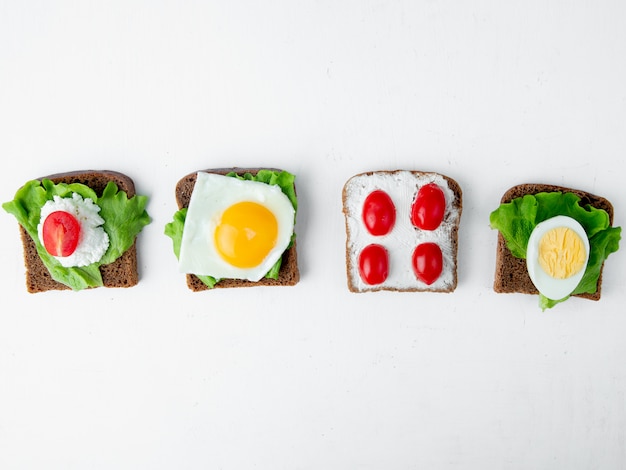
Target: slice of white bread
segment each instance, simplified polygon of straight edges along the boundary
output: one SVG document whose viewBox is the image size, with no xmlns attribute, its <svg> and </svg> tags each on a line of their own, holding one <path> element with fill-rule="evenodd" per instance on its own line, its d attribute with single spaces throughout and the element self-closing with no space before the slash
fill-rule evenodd
<svg viewBox="0 0 626 470">
<path fill-rule="evenodd" d="M 382 290 L 403 292 L 443 292 L 448 293 L 454 291 L 457 285 L 458 232 L 462 210 L 462 191 L 460 185 L 450 177 L 437 173 L 431 172 L 400 170 L 384 170 L 361 173 L 350 178 L 343 187 L 342 200 L 346 231 L 346 265 L 348 289 L 352 292 L 378 291 Z M 420 188 L 430 183 L 436 183 L 444 192 L 446 206 L 442 224 L 434 230 L 420 230 L 412 224 L 410 218 L 411 208 Z M 366 196 L 376 189 L 380 189 L 389 194 L 395 206 L 396 214 L 394 229 L 385 236 L 374 236 L 367 232 L 362 222 L 362 209 Z M 434 241 L 443 251 L 443 270 L 438 279 L 429 285 L 419 280 L 414 273 L 410 257 L 418 244 Z M 371 244 L 380 244 L 387 250 L 389 258 L 389 274 L 386 280 L 379 284 L 370 285 L 363 281 L 359 272 L 358 259 L 363 248 Z"/>
<path fill-rule="evenodd" d="M 538 294 L 538 291 L 530 279 L 526 265 L 526 260 L 514 257 L 508 248 L 502 234 L 498 232 L 496 259 L 496 264 L 493 288 L 496 293 L 513 293 Z M 613 206 L 607 199 L 584 191 L 555 185 L 532 183 L 515 185 L 505 192 L 500 200 L 501 204 L 510 202 L 515 199 L 528 194 L 533 195 L 543 192 L 554 192 L 573 193 L 581 198 L 580 206 L 588 205 L 608 212 L 610 224 L 613 225 Z M 574 296 L 594 300 L 599 300 L 601 296 L 602 273 L 597 281 L 597 291 L 592 294 L 586 293 L 578 294 Z"/>
<path fill-rule="evenodd" d="M 129 198 L 135 196 L 135 188 L 133 180 L 129 177 L 121 173 L 107 170 L 84 170 L 55 174 L 37 179 L 39 180 L 48 179 L 55 183 L 81 183 L 91 188 L 99 197 L 110 180 L 117 184 L 119 190 L 125 192 Z M 24 256 L 26 271 L 26 282 L 27 292 L 36 293 L 54 290 L 69 290 L 69 287 L 53 279 L 38 254 L 35 243 L 26 230 L 20 225 L 20 232 L 24 250 Z M 132 246 L 119 258 L 111 264 L 99 266 L 104 287 L 118 287 L 123 288 L 135 286 L 139 280 L 137 265 L 136 239 Z"/>
<path fill-rule="evenodd" d="M 292 286 L 298 283 L 300 277 L 297 258 L 296 242 L 295 239 L 291 246 L 283 253 L 280 271 L 277 279 L 265 278 L 255 282 L 239 279 L 222 279 L 212 288 L 226 288 L 243 287 L 266 286 Z M 176 201 L 179 209 L 188 207 L 196 180 L 198 171 L 185 176 L 178 181 L 175 190 Z M 241 175 L 248 173 L 255 175 L 263 168 L 220 168 L 214 169 L 199 170 L 205 172 L 225 175 L 232 172 Z M 212 289 L 205 284 L 194 274 L 186 274 L 187 285 L 189 289 L 195 292 L 208 290 Z M 275 171 L 282 171 L 272 168 L 268 169 Z"/>
</svg>

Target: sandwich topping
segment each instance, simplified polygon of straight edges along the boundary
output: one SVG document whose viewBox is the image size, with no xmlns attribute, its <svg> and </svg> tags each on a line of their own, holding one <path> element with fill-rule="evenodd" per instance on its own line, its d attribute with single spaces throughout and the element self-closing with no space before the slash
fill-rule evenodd
<svg viewBox="0 0 626 470">
<path fill-rule="evenodd" d="M 413 269 L 417 278 L 421 281 L 428 285 L 433 284 L 439 277 L 443 270 L 443 255 L 441 249 L 437 243 L 429 242 L 418 244 L 413 253 L 412 260 Z"/>
<path fill-rule="evenodd" d="M 384 191 L 378 189 L 371 192 L 365 199 L 363 204 L 362 215 L 363 222 L 369 233 L 375 236 L 382 236 L 388 234 L 394 226 L 396 218 L 396 208 L 390 196 Z"/>
<path fill-rule="evenodd" d="M 368 233 L 374 236 L 378 237 L 386 235 L 393 229 L 396 219 L 396 208 L 390 196 L 384 190 L 376 189 L 367 195 L 363 203 L 362 211 L 361 215 L 363 223 Z M 359 267 L 359 273 L 364 282 L 369 285 L 376 285 L 384 283 L 387 278 L 389 269 L 389 258 L 388 253 L 385 247 L 377 243 L 371 243 L 363 248 L 359 255 L 358 261 Z"/>
<path fill-rule="evenodd" d="M 440 225 L 444 218 L 446 207 L 446 202 L 444 193 L 440 186 L 434 183 L 430 183 L 421 187 L 419 190 L 411 210 L 411 218 L 413 225 L 422 230 L 436 230 Z"/>
<path fill-rule="evenodd" d="M 79 267 L 86 266 L 100 260 L 108 248 L 109 244 L 109 237 L 102 227 L 104 220 L 99 216 L 100 208 L 89 198 L 83 199 L 78 193 L 73 193 L 71 198 L 62 198 L 58 196 L 54 196 L 53 200 L 48 200 L 41 209 L 41 218 L 38 227 L 39 240 L 50 255 L 54 257 L 63 267 Z"/>
<path fill-rule="evenodd" d="M 389 270 L 389 257 L 386 248 L 380 244 L 372 243 L 363 248 L 359 255 L 359 273 L 364 282 L 369 285 L 376 285 L 384 283 L 387 278 Z"/>
<path fill-rule="evenodd" d="M 433 231 L 438 229 L 444 219 L 446 208 L 446 201 L 444 193 L 440 186 L 435 183 L 430 183 L 420 187 L 411 209 L 411 220 L 414 226 L 421 230 L 429 231 Z M 431 242 L 428 242 L 418 245 L 413 253 L 412 259 L 414 272 L 418 279 L 428 285 L 432 284 L 438 279 L 442 272 L 443 268 L 443 255 L 441 249 L 437 243 Z"/>
</svg>

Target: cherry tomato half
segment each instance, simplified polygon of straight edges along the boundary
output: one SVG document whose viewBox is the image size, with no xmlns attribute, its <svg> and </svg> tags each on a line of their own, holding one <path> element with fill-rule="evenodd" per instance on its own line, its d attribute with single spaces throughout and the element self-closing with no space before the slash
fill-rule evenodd
<svg viewBox="0 0 626 470">
<path fill-rule="evenodd" d="M 395 223 L 396 215 L 396 211 L 395 206 L 389 195 L 385 192 L 381 190 L 375 190 L 367 196 L 363 204 L 362 217 L 364 223 L 369 233 L 375 236 L 380 236 L 385 235 L 391 231 Z"/>
<path fill-rule="evenodd" d="M 70 213 L 63 211 L 55 211 L 48 215 L 44 222 L 42 230 L 44 247 L 52 256 L 63 257 L 69 256 L 75 251 L 79 241 L 81 229 L 79 221 Z"/>
<path fill-rule="evenodd" d="M 418 245 L 414 251 L 412 261 L 415 274 L 417 278 L 429 286 L 438 279 L 442 272 L 443 266 L 443 257 L 440 247 L 435 243 L 429 242 Z"/>
<path fill-rule="evenodd" d="M 423 230 L 435 230 L 441 223 L 445 213 L 446 203 L 444 193 L 438 185 L 434 183 L 430 183 L 421 187 L 413 204 L 411 214 L 411 222 L 417 227 Z"/>
<path fill-rule="evenodd" d="M 364 282 L 370 285 L 375 285 L 383 283 L 386 279 L 388 275 L 388 254 L 386 249 L 382 246 L 378 244 L 370 244 L 363 249 L 359 256 L 359 273 Z"/>
</svg>

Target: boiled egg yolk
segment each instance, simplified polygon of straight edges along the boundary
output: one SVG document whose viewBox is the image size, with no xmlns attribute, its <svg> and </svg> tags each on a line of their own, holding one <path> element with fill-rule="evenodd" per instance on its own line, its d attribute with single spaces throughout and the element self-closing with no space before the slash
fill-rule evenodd
<svg viewBox="0 0 626 470">
<path fill-rule="evenodd" d="M 585 266 L 586 260 L 586 251 L 581 238 L 574 230 L 566 227 L 558 227 L 550 230 L 543 235 L 539 243 L 539 250 L 538 261 L 545 272 L 555 279 L 566 279 L 579 272 Z"/>
<path fill-rule="evenodd" d="M 255 202 L 244 201 L 228 207 L 223 213 L 214 233 L 214 241 L 217 252 L 225 261 L 238 268 L 250 268 L 259 265 L 276 245 L 278 234 L 278 221 L 272 212 L 262 205 Z"/>
</svg>

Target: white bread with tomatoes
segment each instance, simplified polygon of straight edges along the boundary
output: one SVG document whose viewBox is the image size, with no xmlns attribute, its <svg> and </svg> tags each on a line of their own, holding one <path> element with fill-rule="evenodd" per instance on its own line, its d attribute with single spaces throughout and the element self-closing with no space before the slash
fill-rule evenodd
<svg viewBox="0 0 626 470">
<path fill-rule="evenodd" d="M 448 176 L 432 172 L 401 170 L 384 170 L 360 173 L 350 178 L 343 187 L 342 200 L 346 231 L 346 259 L 347 281 L 349 290 L 356 293 L 386 290 L 400 292 L 453 292 L 457 284 L 458 232 L 462 210 L 462 190 L 458 183 Z M 377 205 L 367 198 L 375 191 L 382 191 L 389 196 L 394 212 L 392 227 L 375 228 L 376 219 L 387 219 L 380 214 L 389 210 L 389 202 Z M 434 187 L 432 196 L 426 190 Z M 364 219 L 364 206 L 369 207 Z M 382 257 L 381 251 L 386 252 L 386 259 Z"/>
</svg>

